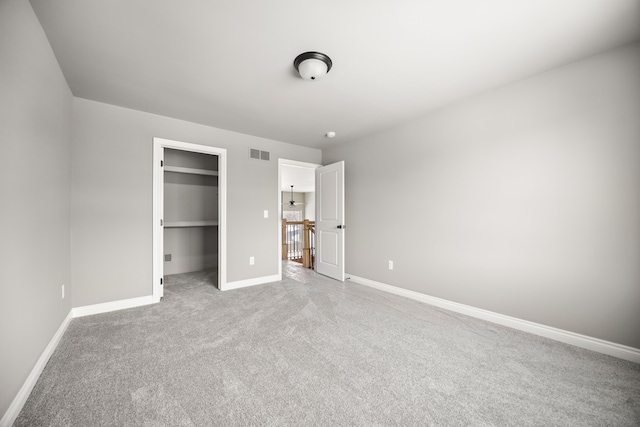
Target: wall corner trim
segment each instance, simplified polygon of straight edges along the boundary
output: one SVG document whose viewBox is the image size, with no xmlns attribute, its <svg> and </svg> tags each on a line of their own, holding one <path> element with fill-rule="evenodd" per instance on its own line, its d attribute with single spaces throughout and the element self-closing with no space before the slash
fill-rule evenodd
<svg viewBox="0 0 640 427">
<path fill-rule="evenodd" d="M 73 317 L 71 309 L 46 347 L 25 381 L 23 385 L 7 410 L 0 420 L 0 427 L 9 427 L 14 423 L 32 391 L 37 381 L 67 328 Z"/>
<path fill-rule="evenodd" d="M 72 317 L 74 318 L 103 313 L 137 307 L 155 303 L 152 294 L 148 296 L 140 297 L 123 300 L 119 300 L 110 302 L 91 305 L 72 308 Z"/>
<path fill-rule="evenodd" d="M 255 278 L 237 281 L 231 282 L 227 282 L 220 290 L 224 291 L 242 288 L 252 286 L 273 282 L 278 282 L 282 277 L 276 274 L 277 275 L 266 276 Z"/>
<path fill-rule="evenodd" d="M 364 278 L 351 274 L 347 274 L 351 281 L 363 285 L 383 291 L 405 297 L 448 310 L 484 320 L 551 339 L 557 341 L 640 364 L 640 349 L 635 348 L 587 336 L 516 318 L 435 297 Z"/>
</svg>

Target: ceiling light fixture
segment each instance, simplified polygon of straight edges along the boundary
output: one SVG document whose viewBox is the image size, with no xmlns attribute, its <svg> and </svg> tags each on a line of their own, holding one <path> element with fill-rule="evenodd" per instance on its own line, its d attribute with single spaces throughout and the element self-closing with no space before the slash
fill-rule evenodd
<svg viewBox="0 0 640 427">
<path fill-rule="evenodd" d="M 327 55 L 317 52 L 306 52 L 297 56 L 294 61 L 294 67 L 301 77 L 306 80 L 316 80 L 321 78 L 331 70 L 332 66 L 332 61 Z"/>
<path fill-rule="evenodd" d="M 293 187 L 295 186 L 291 185 L 291 198 L 289 204 L 290 202 L 290 207 L 294 207 L 295 206 L 295 202 L 293 194 Z"/>
<path fill-rule="evenodd" d="M 293 208 L 299 205 L 304 205 L 307 203 L 303 202 L 299 202 L 295 201 L 294 196 L 293 187 L 295 186 L 291 185 L 291 192 L 290 201 L 288 202 L 289 207 L 292 208 Z M 283 206 L 287 204 L 287 202 L 284 202 L 283 200 L 282 204 Z"/>
<path fill-rule="evenodd" d="M 326 139 L 327 138 L 334 138 L 336 136 L 336 132 L 332 131 L 330 131 L 325 134 Z"/>
</svg>

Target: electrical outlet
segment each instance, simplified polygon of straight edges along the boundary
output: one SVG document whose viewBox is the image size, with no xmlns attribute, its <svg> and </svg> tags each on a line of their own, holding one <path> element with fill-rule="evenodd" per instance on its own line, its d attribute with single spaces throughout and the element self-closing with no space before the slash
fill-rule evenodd
<svg viewBox="0 0 640 427">
<path fill-rule="evenodd" d="M 265 219 L 269 217 L 269 213 L 268 210 L 264 210 L 264 217 Z"/>
<path fill-rule="evenodd" d="M 252 255 L 249 259 L 249 263 L 250 265 L 254 265 L 255 263 L 255 259 Z"/>
<path fill-rule="evenodd" d="M 61 294 L 63 300 L 65 297 L 65 286 L 66 285 L 62 284 L 61 289 Z"/>
<path fill-rule="evenodd" d="M 388 266 L 389 270 L 393 270 L 394 267 L 393 262 L 394 261 L 390 260 L 388 262 Z"/>
<path fill-rule="evenodd" d="M 164 259 L 165 262 L 168 262 L 172 261 L 172 255 L 170 254 L 165 254 Z"/>
</svg>

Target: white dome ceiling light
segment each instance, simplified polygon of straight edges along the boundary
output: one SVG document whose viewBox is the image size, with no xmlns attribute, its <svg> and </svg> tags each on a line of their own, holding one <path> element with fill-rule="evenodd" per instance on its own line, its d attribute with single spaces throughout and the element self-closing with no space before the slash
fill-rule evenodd
<svg viewBox="0 0 640 427">
<path fill-rule="evenodd" d="M 294 61 L 294 66 L 302 78 L 306 80 L 316 80 L 321 78 L 331 70 L 332 66 L 332 61 L 327 55 L 317 52 L 306 52 L 297 56 Z"/>
</svg>

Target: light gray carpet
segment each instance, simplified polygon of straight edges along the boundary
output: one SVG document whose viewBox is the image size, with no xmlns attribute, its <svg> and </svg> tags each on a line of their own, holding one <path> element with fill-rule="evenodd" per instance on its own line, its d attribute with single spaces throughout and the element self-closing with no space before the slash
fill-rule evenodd
<svg viewBox="0 0 640 427">
<path fill-rule="evenodd" d="M 74 319 L 36 385 L 15 426 L 210 426 L 256 425 L 277 426 L 354 426 L 640 426 L 640 365 L 563 344 L 443 310 L 351 283 L 340 284 L 291 264 L 286 267 L 288 277 L 281 282 L 225 292 L 215 290 L 206 274 L 177 275 L 167 279 L 164 302 L 155 305 Z"/>
</svg>

